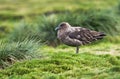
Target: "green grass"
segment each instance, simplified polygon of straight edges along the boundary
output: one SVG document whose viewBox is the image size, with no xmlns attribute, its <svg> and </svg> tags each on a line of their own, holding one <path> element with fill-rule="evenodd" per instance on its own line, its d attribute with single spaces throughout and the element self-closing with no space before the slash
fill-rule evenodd
<svg viewBox="0 0 120 79">
<path fill-rule="evenodd" d="M 38 28 L 36 32 L 39 30 L 39 34 L 41 39 L 41 42 L 45 42 L 47 45 L 56 46 L 60 44 L 60 40 L 59 42 L 57 38 L 56 39 L 57 33 L 55 30 L 55 29 L 58 25 L 59 23 L 63 22 L 67 22 L 72 26 L 77 26 L 84 27 L 89 29 L 98 31 L 103 32 L 110 38 L 106 39 L 107 40 L 109 41 L 113 39 L 109 37 L 112 36 L 116 37 L 119 36 L 120 33 L 118 32 L 120 31 L 119 28 L 119 19 L 118 21 L 117 16 L 113 15 L 113 13 L 112 13 L 107 10 L 108 11 L 100 10 L 89 10 L 87 11 L 79 12 L 73 13 L 75 12 L 68 12 L 67 14 L 67 12 L 63 14 L 55 14 L 48 16 L 44 16 L 46 15 L 38 17 L 37 17 L 36 21 L 33 22 L 33 26 L 34 25 L 36 24 Z M 116 40 L 115 37 L 114 40 Z M 23 33 L 22 30 L 21 32 Z M 109 13 L 111 14 L 108 14 Z"/>
<path fill-rule="evenodd" d="M 77 0 L 75 1 L 71 0 L 67 1 L 61 0 L 54 1 L 56 0 L 30 0 L 26 1 L 22 0 L 18 0 L 13 2 L 14 1 L 5 0 L 1 0 L 0 3 L 1 7 L 0 5 L 0 10 L 1 10 L 0 14 L 12 14 L 16 15 L 14 14 L 19 15 L 30 15 L 44 13 L 50 11 L 54 11 L 58 10 L 56 11 L 67 10 L 74 10 L 80 8 L 88 9 L 91 8 L 102 8 L 102 10 L 105 6 L 106 8 L 113 7 L 110 5 L 114 5 L 113 6 L 117 4 L 118 0 L 110 1 L 112 0 L 105 0 L 107 1 L 101 0 L 98 1 L 94 0 L 91 1 L 87 0 L 83 1 L 81 0 Z M 50 8 L 49 6 L 50 4 Z M 97 7 L 94 7 L 95 6 Z"/>
<path fill-rule="evenodd" d="M 16 62 L 17 61 L 28 59 L 39 57 L 40 55 L 38 57 L 38 50 L 40 46 L 40 44 L 39 44 L 33 40 L 25 40 L 21 42 L 11 42 L 11 43 L 4 41 L 0 41 L 0 47 L 1 45 L 0 50 L 0 69 L 3 68 L 7 67 Z"/>
<path fill-rule="evenodd" d="M 24 19 L 25 21 L 32 22 L 36 20 L 37 19 L 36 17 L 45 15 L 46 17 L 39 18 L 41 19 L 39 20 L 44 19 L 43 24 L 39 26 L 43 27 L 42 26 L 42 25 L 44 26 L 50 23 L 49 20 L 51 20 L 51 24 L 52 22 L 55 23 L 50 25 L 51 26 L 57 24 L 62 21 L 67 21 L 71 23 L 69 24 L 82 25 L 88 27 L 96 27 L 93 29 L 97 30 L 100 29 L 100 31 L 105 30 L 107 29 L 104 29 L 104 26 L 108 28 L 107 32 L 112 33 L 111 29 L 108 27 L 114 26 L 115 28 L 117 23 L 115 23 L 114 18 L 119 17 L 115 15 L 117 14 L 110 14 L 115 11 L 119 9 L 119 5 L 118 5 L 119 0 L 115 0 L 113 1 L 109 0 L 103 1 L 105 0 L 91 0 L 93 1 L 85 0 L 86 1 L 78 0 L 75 1 L 69 0 L 70 1 L 58 0 L 57 1 L 53 0 L 33 0 L 24 1 L 19 0 L 12 2 L 14 1 L 5 0 L 1 0 L 0 3 L 0 16 L 1 16 L 0 20 L 1 26 L 2 26 L 6 27 L 7 31 L 8 32 L 4 31 L 2 32 L 1 37 L 7 36 L 5 34 L 9 33 L 13 27 L 19 27 L 19 25 L 15 25 L 19 22 Z M 57 19 L 58 19 L 57 23 L 52 21 L 54 21 L 54 20 L 50 19 L 47 19 L 47 17 L 50 17 L 55 15 L 53 14 L 62 14 L 62 15 L 58 15 L 55 19 L 54 17 L 52 18 L 56 20 Z M 74 24 L 74 22 L 70 19 L 76 19 Z M 103 24 L 101 24 L 102 21 L 100 20 L 104 20 Z M 44 38 L 43 36 L 43 40 L 47 38 L 46 37 Z M 98 11 L 101 11 L 102 9 L 103 13 Z M 56 35 L 53 33 L 51 33 L 55 35 L 52 36 L 55 36 Z M 54 40 L 50 38 L 49 40 Z M 104 12 L 104 11 L 106 11 L 105 15 Z M 61 19 L 62 16 L 64 19 Z M 48 21 L 45 21 L 45 19 L 48 20 Z M 112 19 L 113 20 L 108 20 L 108 19 Z M 85 13 L 88 12 L 88 14 Z M 69 17 L 70 15 L 71 17 L 71 18 Z M 92 20 L 96 19 L 95 20 L 95 21 Z M 39 22 L 41 23 L 43 21 Z M 53 37 L 52 37 L 52 38 L 56 39 Z M 95 12 L 93 11 L 96 10 Z M 78 15 L 75 14 L 77 13 Z M 79 17 L 82 16 L 84 17 Z M 49 6 L 50 4 L 50 8 Z M 60 16 L 59 18 L 58 16 Z M 62 20 L 58 20 L 60 19 Z M 91 15 L 88 15 L 89 14 Z M 67 18 L 69 19 L 66 19 Z M 45 23 L 47 24 L 44 24 Z"/>
<path fill-rule="evenodd" d="M 56 48 L 45 46 L 43 46 L 43 52 L 45 56 L 44 58 L 40 59 L 27 60 L 23 62 L 18 62 L 13 65 L 12 66 L 0 71 L 0 75 L 1 79 L 39 79 L 77 79 L 81 78 L 88 79 L 94 79 L 92 78 L 99 79 L 119 79 L 120 77 L 120 56 L 118 56 L 114 56 L 116 55 L 115 52 L 118 55 L 119 55 L 120 51 L 118 50 L 120 50 L 118 46 L 119 46 L 119 44 L 105 43 L 101 43 L 94 45 L 82 46 L 80 50 L 79 54 L 75 54 L 75 52 L 74 48 L 62 45 Z M 112 55 L 112 56 L 107 54 L 103 55 L 102 55 L 105 51 L 111 53 L 111 50 L 114 50 L 114 52 Z M 99 52 L 100 50 L 101 52 L 101 53 Z"/>
<path fill-rule="evenodd" d="M 41 39 L 40 36 L 39 30 L 35 23 L 34 24 L 25 22 L 26 21 L 22 21 L 17 24 L 15 25 L 18 27 L 14 27 L 14 28 L 8 35 L 8 39 L 11 39 L 8 41 L 16 42 L 20 42 L 26 40 L 26 39 L 31 40 L 35 40 L 39 42 L 40 42 Z"/>
<path fill-rule="evenodd" d="M 87 0 L 83 1 L 83 0 L 56 0 L 6 0 L 0 0 L 0 39 L 1 37 L 0 44 L 0 79 L 120 79 L 120 44 L 119 28 L 120 30 L 119 7 L 119 0 L 91 0 L 93 1 Z M 92 44 L 80 47 L 79 54 L 75 54 L 75 47 L 71 47 L 64 45 L 59 45 L 60 43 L 56 37 L 55 27 L 62 21 L 67 21 L 72 25 L 86 27 L 94 30 L 106 32 L 107 36 L 104 40 L 96 42 Z M 48 45 L 54 46 L 55 47 L 46 46 Z M 41 46 L 40 41 L 42 44 Z"/>
<path fill-rule="evenodd" d="M 80 10 L 83 11 L 81 10 L 97 9 L 108 9 L 112 8 L 117 5 L 119 0 L 115 0 L 113 1 L 109 0 L 103 1 L 105 0 L 91 0 L 93 1 L 85 0 L 86 1 L 80 0 L 74 0 L 76 1 L 71 0 L 67 1 L 63 0 L 56 0 L 58 1 L 54 0 L 26 0 L 28 1 L 20 0 L 13 1 L 11 0 L 0 0 L 0 16 L 1 21 L 0 21 L 2 25 L 8 26 L 12 26 L 17 22 L 13 22 L 13 24 L 11 24 L 11 20 L 14 21 L 12 20 L 16 21 L 16 20 L 18 21 L 22 19 L 30 17 L 34 17 L 42 14 L 51 14 L 70 11 Z"/>
<path fill-rule="evenodd" d="M 89 29 L 98 31 L 103 32 L 107 35 L 106 41 L 117 42 L 115 43 L 119 42 L 120 37 L 118 36 L 120 35 L 119 30 L 119 22 L 118 17 L 108 10 L 87 10 L 89 11 L 77 12 L 78 13 L 71 12 L 59 14 L 49 15 L 50 16 L 45 15 L 37 16 L 35 20 L 29 21 L 23 20 L 17 23 L 11 31 L 5 32 L 4 31 L 1 33 L 4 33 L 4 38 L 5 36 L 9 39 L 8 40 L 10 39 L 10 41 L 17 42 L 24 41 L 22 40 L 26 39 L 30 40 L 33 39 L 37 41 L 39 41 L 43 43 L 54 47 L 59 45 L 60 43 L 60 42 L 57 38 L 57 31 L 55 31 L 55 29 L 58 25 L 60 23 L 65 21 L 66 22 L 67 22 L 73 26 L 77 26 L 84 27 Z M 4 28 L 6 29 L 9 27 Z M 114 37 L 114 38 L 112 37 L 113 35 Z M 111 14 L 108 14 L 109 13 Z"/>
</svg>

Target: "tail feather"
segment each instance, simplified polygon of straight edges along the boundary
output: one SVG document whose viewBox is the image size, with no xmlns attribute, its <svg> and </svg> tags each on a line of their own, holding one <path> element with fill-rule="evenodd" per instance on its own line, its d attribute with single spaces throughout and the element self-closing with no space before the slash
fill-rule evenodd
<svg viewBox="0 0 120 79">
<path fill-rule="evenodd" d="M 102 32 L 99 32 L 99 36 L 106 36 L 106 34 Z"/>
<path fill-rule="evenodd" d="M 95 36 L 96 39 L 102 39 L 105 35 L 106 37 L 106 34 L 102 32 L 99 32 L 99 35 Z"/>
</svg>

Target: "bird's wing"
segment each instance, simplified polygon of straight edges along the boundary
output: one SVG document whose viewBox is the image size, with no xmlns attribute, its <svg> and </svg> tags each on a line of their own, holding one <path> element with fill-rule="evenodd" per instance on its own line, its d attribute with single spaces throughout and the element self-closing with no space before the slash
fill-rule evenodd
<svg viewBox="0 0 120 79">
<path fill-rule="evenodd" d="M 81 28 L 83 27 L 78 28 L 72 27 L 75 29 L 69 33 L 69 37 L 72 39 L 75 39 L 80 41 L 84 44 L 91 43 L 91 42 L 96 40 L 99 39 L 103 38 L 103 37 L 105 34 L 101 32 L 92 31 L 92 30 L 85 28 Z"/>
</svg>

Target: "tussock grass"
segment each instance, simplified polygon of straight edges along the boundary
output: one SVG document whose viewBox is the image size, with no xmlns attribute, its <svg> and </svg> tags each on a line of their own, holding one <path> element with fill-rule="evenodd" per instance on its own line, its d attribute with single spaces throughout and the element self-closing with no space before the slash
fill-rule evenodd
<svg viewBox="0 0 120 79">
<path fill-rule="evenodd" d="M 92 29 L 98 31 L 102 31 L 106 33 L 108 36 L 108 34 L 111 35 L 116 35 L 118 31 L 117 27 L 116 27 L 118 23 L 117 24 L 117 19 L 114 17 L 115 15 L 114 16 L 110 14 L 108 16 L 108 12 L 101 11 L 95 12 L 97 11 L 93 11 L 93 13 L 89 13 L 88 11 L 87 16 L 86 18 L 82 18 L 82 22 L 80 23 L 81 25 Z"/>
<path fill-rule="evenodd" d="M 52 15 L 54 16 L 46 17 L 48 16 L 44 16 L 37 18 L 37 19 L 36 23 L 39 29 L 40 36 L 41 42 L 45 42 L 47 45 L 56 46 L 59 44 L 60 44 L 60 43 L 56 37 L 57 35 L 57 31 L 56 33 L 55 28 L 59 22 L 58 21 L 56 17 L 57 16 Z"/>
<path fill-rule="evenodd" d="M 2 38 L 6 37 L 8 33 L 9 33 L 11 29 L 9 27 L 5 26 L 2 26 L 1 24 L 0 29 L 0 38 Z"/>
<path fill-rule="evenodd" d="M 120 0 L 119 1 L 117 7 L 116 6 L 115 10 L 118 15 L 120 15 Z"/>
<path fill-rule="evenodd" d="M 59 45 L 60 43 L 57 38 L 56 39 L 57 34 L 55 30 L 55 27 L 61 22 L 66 21 L 64 22 L 69 22 L 71 25 L 84 27 L 93 30 L 104 32 L 107 34 L 108 38 L 104 39 L 106 40 L 113 41 L 119 41 L 119 23 L 117 17 L 118 16 L 114 17 L 116 15 L 112 13 L 108 14 L 109 12 L 102 10 L 94 10 L 84 11 L 82 12 L 78 10 L 76 13 L 72 12 L 67 12 L 63 14 L 49 15 L 50 16 L 45 15 L 37 17 L 32 23 L 28 23 L 24 21 L 19 22 L 21 23 L 16 24 L 14 29 L 13 30 L 9 35 L 9 39 L 11 39 L 11 41 L 21 41 L 25 39 L 34 39 L 34 40 L 43 42 L 48 45 L 55 46 Z M 114 39 L 110 37 L 113 36 L 114 36 Z"/>
<path fill-rule="evenodd" d="M 78 13 L 70 12 L 63 14 L 49 15 L 48 16 L 46 15 L 40 16 L 35 19 L 37 20 L 35 20 L 31 23 L 24 22 L 20 22 L 17 26 L 13 31 L 13 32 L 10 33 L 10 38 L 8 39 L 11 39 L 13 41 L 21 41 L 25 39 L 29 39 L 27 40 L 33 39 L 37 41 L 41 41 L 41 42 L 51 46 L 56 46 L 60 44 L 60 42 L 57 38 L 56 35 L 57 37 L 57 31 L 56 33 L 55 29 L 59 23 L 64 21 L 69 23 L 74 26 L 79 26 L 91 29 L 92 30 L 94 30 L 104 32 L 107 34 L 107 38 L 105 40 L 113 42 L 119 42 L 119 36 L 118 38 L 119 32 L 119 22 L 118 22 L 116 17 L 115 16 L 114 18 L 112 13 L 108 14 L 109 12 L 102 10 L 103 11 L 94 10 L 90 10 L 88 11 L 80 12 L 80 14 L 78 10 Z M 112 37 L 110 36 L 114 36 L 114 40 Z"/>
<path fill-rule="evenodd" d="M 16 25 L 17 27 L 16 26 L 10 34 L 9 33 L 8 39 L 10 39 L 10 41 L 16 42 L 20 42 L 26 40 L 35 40 L 40 41 L 40 37 L 39 33 L 40 35 L 38 28 L 34 23 L 34 25 L 30 23 L 31 24 L 26 23 L 28 22 L 22 21 Z"/>
<path fill-rule="evenodd" d="M 37 22 L 40 32 L 41 36 L 41 40 L 42 42 L 46 42 L 49 45 L 55 46 L 60 44 L 60 43 L 56 38 L 56 31 L 54 30 L 55 28 L 59 23 L 65 21 L 63 22 L 67 22 L 74 26 L 79 26 L 91 29 L 92 30 L 94 30 L 104 32 L 106 33 L 108 37 L 111 36 L 118 36 L 119 34 L 119 29 L 118 29 L 119 27 L 118 22 L 116 18 L 117 17 L 114 17 L 112 13 L 108 14 L 110 12 L 105 11 L 91 10 L 89 11 L 74 13 L 75 12 L 71 13 L 73 12 L 62 14 L 54 15 L 54 14 L 50 16 L 46 16 L 40 17 L 38 18 L 38 22 Z M 109 38 L 105 40 L 109 40 L 111 39 L 112 41 L 112 38 Z"/>
<path fill-rule="evenodd" d="M 10 43 L 8 42 L 0 41 L 0 68 L 5 68 L 5 67 L 10 65 L 11 64 L 15 63 L 17 61 L 25 59 L 30 59 L 38 56 L 38 51 L 37 51 L 39 48 L 40 47 L 38 43 L 34 41 L 30 40 L 25 40 L 21 42 L 14 42 Z"/>
</svg>

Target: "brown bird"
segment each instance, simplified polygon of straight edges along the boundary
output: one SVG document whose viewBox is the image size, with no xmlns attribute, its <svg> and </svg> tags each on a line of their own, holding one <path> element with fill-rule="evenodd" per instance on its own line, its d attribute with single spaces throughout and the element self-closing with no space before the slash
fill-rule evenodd
<svg viewBox="0 0 120 79">
<path fill-rule="evenodd" d="M 99 32 L 91 30 L 86 28 L 80 27 L 72 27 L 69 23 L 65 22 L 63 22 L 59 24 L 58 27 L 55 28 L 56 31 L 57 29 L 57 38 L 65 44 L 71 46 L 76 47 L 76 53 L 80 52 L 79 51 L 79 46 L 83 45 L 88 44 L 97 40 L 101 39 L 105 36 L 106 36 L 103 32 Z"/>
</svg>

